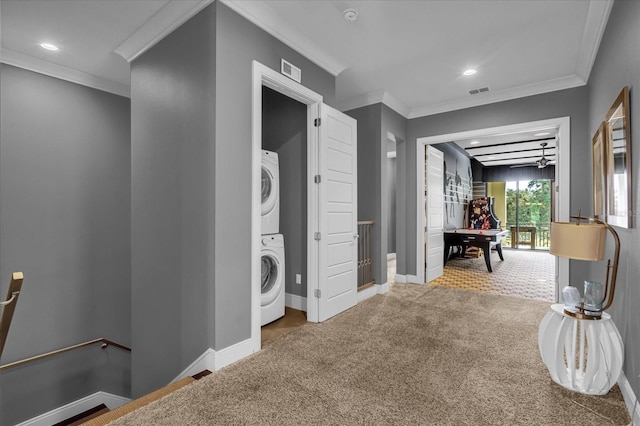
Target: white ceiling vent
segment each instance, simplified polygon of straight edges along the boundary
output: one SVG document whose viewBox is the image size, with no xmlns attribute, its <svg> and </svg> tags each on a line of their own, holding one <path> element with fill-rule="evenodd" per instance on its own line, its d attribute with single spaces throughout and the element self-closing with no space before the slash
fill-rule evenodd
<svg viewBox="0 0 640 426">
<path fill-rule="evenodd" d="M 490 90 L 489 87 L 482 87 L 482 88 L 470 90 L 469 92 L 472 96 L 473 95 L 481 93 L 487 92 Z"/>
<path fill-rule="evenodd" d="M 286 76 L 299 83 L 301 83 L 301 69 L 295 66 L 289 62 L 281 58 L 281 73 Z"/>
</svg>

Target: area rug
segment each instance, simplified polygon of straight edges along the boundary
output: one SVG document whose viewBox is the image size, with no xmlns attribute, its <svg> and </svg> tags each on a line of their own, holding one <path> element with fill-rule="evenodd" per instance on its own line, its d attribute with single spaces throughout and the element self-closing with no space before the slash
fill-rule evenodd
<svg viewBox="0 0 640 426">
<path fill-rule="evenodd" d="M 483 255 L 479 257 L 455 258 L 450 259 L 444 267 L 442 276 L 430 282 L 430 284 L 455 288 L 461 288 L 530 299 L 552 302 L 556 300 L 555 295 L 555 257 L 544 251 L 518 250 L 503 249 L 504 262 L 500 260 L 497 252 L 493 251 L 490 256 L 493 272 L 488 272 Z"/>
<path fill-rule="evenodd" d="M 388 294 L 375 296 L 322 324 L 308 324 L 274 340 L 257 353 L 180 389 L 167 396 L 112 423 L 116 425 L 512 425 L 624 425 L 630 422 L 618 387 L 603 397 L 587 396 L 571 392 L 553 383 L 541 360 L 537 344 L 538 324 L 549 308 L 549 303 L 431 285 L 394 284 Z"/>
</svg>

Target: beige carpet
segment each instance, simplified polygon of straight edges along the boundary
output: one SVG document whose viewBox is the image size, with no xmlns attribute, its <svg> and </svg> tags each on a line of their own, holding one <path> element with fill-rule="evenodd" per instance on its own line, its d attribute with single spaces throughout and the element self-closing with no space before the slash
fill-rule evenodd
<svg viewBox="0 0 640 426">
<path fill-rule="evenodd" d="M 492 250 L 491 257 L 492 273 L 488 273 L 483 255 L 477 258 L 453 258 L 445 265 L 442 276 L 434 280 L 430 284 L 464 289 L 475 290 L 504 295 L 551 302 L 555 301 L 555 257 L 545 251 L 515 250 L 503 249 L 504 261 L 501 261 L 497 253 Z"/>
<path fill-rule="evenodd" d="M 394 425 L 399 424 L 416 425 L 624 425 L 630 422 L 618 388 L 601 397 L 586 396 L 567 391 L 552 382 L 541 360 L 537 346 L 538 324 L 548 308 L 548 303 L 430 285 L 393 284 L 389 294 L 375 296 L 325 323 L 305 325 L 271 342 L 262 351 L 206 377 L 116 421 L 113 425 L 305 425 Z"/>
</svg>

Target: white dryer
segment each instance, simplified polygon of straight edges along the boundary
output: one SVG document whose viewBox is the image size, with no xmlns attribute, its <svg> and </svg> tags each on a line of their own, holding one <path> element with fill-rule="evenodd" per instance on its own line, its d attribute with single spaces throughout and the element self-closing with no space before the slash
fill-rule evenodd
<svg viewBox="0 0 640 426">
<path fill-rule="evenodd" d="M 262 249 L 261 250 L 261 326 L 276 320 L 285 315 L 285 274 L 284 239 L 281 234 L 276 234 L 272 235 L 263 235 L 261 238 Z"/>
<path fill-rule="evenodd" d="M 277 234 L 279 230 L 280 190 L 278 154 L 274 152 L 262 150 L 261 193 L 261 197 L 262 201 L 261 206 L 261 235 L 273 234 Z"/>
</svg>

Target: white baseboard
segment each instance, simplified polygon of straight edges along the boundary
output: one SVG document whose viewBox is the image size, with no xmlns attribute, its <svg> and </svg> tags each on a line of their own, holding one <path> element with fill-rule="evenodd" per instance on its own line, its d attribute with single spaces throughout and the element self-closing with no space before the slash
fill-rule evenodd
<svg viewBox="0 0 640 426">
<path fill-rule="evenodd" d="M 285 305 L 291 308 L 302 311 L 307 312 L 307 299 L 308 298 L 288 293 L 285 293 Z"/>
<path fill-rule="evenodd" d="M 418 281 L 418 279 L 416 275 L 408 275 L 396 274 L 394 280 L 394 282 L 399 283 L 410 283 L 423 284 Z"/>
<path fill-rule="evenodd" d="M 407 282 L 410 283 L 419 283 L 417 275 L 406 275 Z"/>
<path fill-rule="evenodd" d="M 396 253 L 387 253 L 387 260 L 397 259 L 396 258 Z"/>
<path fill-rule="evenodd" d="M 101 404 L 105 404 L 110 410 L 112 410 L 131 401 L 131 399 L 100 391 L 88 396 L 60 407 L 18 424 L 17 426 L 48 426 L 57 423 L 84 412 Z"/>
<path fill-rule="evenodd" d="M 357 301 L 360 302 L 374 296 L 378 294 L 383 294 L 389 292 L 389 286 L 387 282 L 381 284 L 376 284 L 357 292 Z"/>
<path fill-rule="evenodd" d="M 172 383 L 188 376 L 192 376 L 205 370 L 216 371 L 222 368 L 248 356 L 252 354 L 253 350 L 251 339 L 247 339 L 237 343 L 221 350 L 216 351 L 211 348 L 208 349 L 194 361 L 173 380 Z"/>
<path fill-rule="evenodd" d="M 633 425 L 640 425 L 640 403 L 624 373 L 625 372 L 621 372 L 618 382 L 624 400 Z"/>
</svg>

